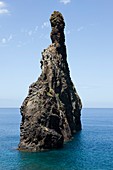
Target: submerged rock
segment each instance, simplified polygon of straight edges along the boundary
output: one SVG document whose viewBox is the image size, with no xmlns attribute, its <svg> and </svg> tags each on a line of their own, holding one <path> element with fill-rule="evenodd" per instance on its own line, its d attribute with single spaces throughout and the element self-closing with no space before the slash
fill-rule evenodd
<svg viewBox="0 0 113 170">
<path fill-rule="evenodd" d="M 51 35 L 52 44 L 46 49 L 42 52 L 42 56 L 41 65 L 42 72 L 38 80 L 29 87 L 29 92 L 21 107 L 21 112 L 22 118 L 20 128 L 20 137 L 19 150 L 38 151 L 56 148 L 62 148 L 64 141 L 67 141 L 71 139 L 73 134 L 82 129 L 81 128 L 80 114 L 82 106 L 81 101 L 74 86 L 70 77 L 69 67 L 68 67 L 66 50 L 65 41 L 64 29 L 65 25 L 64 20 L 62 14 L 57 11 L 54 11 L 50 18 L 51 25 L 52 29 L 50 37 Z"/>
</svg>

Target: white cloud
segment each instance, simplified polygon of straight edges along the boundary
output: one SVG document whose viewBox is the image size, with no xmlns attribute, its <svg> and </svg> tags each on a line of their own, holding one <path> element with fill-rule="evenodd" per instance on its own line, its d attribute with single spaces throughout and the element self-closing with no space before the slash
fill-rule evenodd
<svg viewBox="0 0 113 170">
<path fill-rule="evenodd" d="M 95 26 L 95 24 L 91 23 L 93 24 L 89 24 L 84 26 L 78 27 L 77 31 L 79 32 L 85 30 L 90 29 L 90 28 Z"/>
<path fill-rule="evenodd" d="M 0 8 L 2 8 L 6 6 L 6 4 L 4 2 L 0 1 Z"/>
<path fill-rule="evenodd" d="M 6 44 L 7 41 L 6 38 L 2 38 L 2 43 L 5 44 Z"/>
<path fill-rule="evenodd" d="M 50 23 L 47 21 L 48 22 L 44 22 L 42 26 L 42 30 L 45 26 L 46 28 L 49 27 Z"/>
<path fill-rule="evenodd" d="M 8 37 L 7 41 L 10 42 L 13 38 L 12 34 Z"/>
<path fill-rule="evenodd" d="M 30 30 L 29 32 L 28 30 L 28 35 L 31 36 L 32 34 L 32 30 Z"/>
<path fill-rule="evenodd" d="M 35 32 L 39 31 L 38 30 L 38 26 L 35 27 Z"/>
<path fill-rule="evenodd" d="M 8 38 L 3 37 L 1 41 L 2 44 L 7 44 L 13 39 L 13 35 L 11 33 Z"/>
<path fill-rule="evenodd" d="M 4 1 L 0 1 L 0 14 L 9 14 L 9 9 L 8 11 L 7 7 L 6 3 L 2 2 Z"/>
<path fill-rule="evenodd" d="M 79 32 L 83 30 L 85 28 L 82 26 L 77 29 L 78 33 Z"/>
<path fill-rule="evenodd" d="M 71 2 L 71 0 L 60 0 L 61 3 L 65 3 L 63 4 L 65 5 Z"/>
<path fill-rule="evenodd" d="M 6 9 L 0 9 L 0 14 L 9 14 L 9 11 Z"/>
<path fill-rule="evenodd" d="M 35 34 L 37 33 L 39 27 L 37 26 L 36 26 L 32 29 L 27 29 L 21 28 L 20 32 L 25 35 L 30 37 L 31 35 L 31 37 Z"/>
</svg>

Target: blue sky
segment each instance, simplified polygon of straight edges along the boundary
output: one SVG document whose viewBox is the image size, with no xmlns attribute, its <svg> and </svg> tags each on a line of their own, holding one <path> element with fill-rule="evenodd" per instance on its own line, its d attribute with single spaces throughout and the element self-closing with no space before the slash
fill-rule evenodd
<svg viewBox="0 0 113 170">
<path fill-rule="evenodd" d="M 30 84 L 37 80 L 41 72 L 40 65 L 41 53 L 43 49 L 48 47 L 51 42 L 49 37 L 51 29 L 50 27 L 49 20 L 51 13 L 55 10 L 60 11 L 63 15 L 65 19 L 66 25 L 65 31 L 66 37 L 66 41 L 68 60 L 72 79 L 79 94 L 82 100 L 83 107 L 113 107 L 113 0 L 39 0 L 17 0 L 13 1 L 9 0 L 0 1 L 0 82 L 0 107 L 20 107 L 22 103 L 28 92 L 28 88 Z"/>
</svg>

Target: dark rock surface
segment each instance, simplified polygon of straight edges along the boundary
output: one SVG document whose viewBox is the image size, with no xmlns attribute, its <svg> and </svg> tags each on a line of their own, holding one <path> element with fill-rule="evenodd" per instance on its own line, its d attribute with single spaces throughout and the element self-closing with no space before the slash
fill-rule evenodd
<svg viewBox="0 0 113 170">
<path fill-rule="evenodd" d="M 82 107 L 81 101 L 74 86 L 70 77 L 70 74 L 68 66 L 67 59 L 64 30 L 65 25 L 63 17 L 61 13 L 56 11 L 51 15 L 50 20 L 52 29 L 51 33 L 51 37 L 52 43 L 49 47 L 42 52 L 42 56 L 41 65 L 42 72 L 38 80 L 29 87 L 29 92 L 21 107 L 21 112 L 22 118 L 20 128 L 20 137 L 19 150 L 36 151 L 46 150 L 48 149 L 59 148 L 63 146 L 64 141 L 67 141 L 71 139 L 73 134 L 80 130 L 81 130 L 80 112 Z"/>
</svg>

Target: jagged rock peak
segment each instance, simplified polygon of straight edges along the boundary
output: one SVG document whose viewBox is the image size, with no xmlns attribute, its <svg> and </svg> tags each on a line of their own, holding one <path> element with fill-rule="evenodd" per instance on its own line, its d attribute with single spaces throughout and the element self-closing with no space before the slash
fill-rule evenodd
<svg viewBox="0 0 113 170">
<path fill-rule="evenodd" d="M 64 29 L 65 26 L 64 19 L 61 13 L 57 11 L 54 11 L 50 18 L 51 26 L 52 27 L 51 36 L 52 43 L 56 43 L 57 45 L 57 43 L 62 44 L 65 42 Z"/>
<path fill-rule="evenodd" d="M 42 53 L 41 66 L 42 72 L 38 80 L 29 87 L 29 91 L 28 95 L 25 99 L 20 109 L 22 117 L 20 128 L 20 142 L 18 148 L 19 150 L 34 151 L 39 151 L 57 148 L 63 147 L 63 143 L 70 140 L 72 138 L 73 134 L 80 130 L 81 130 L 81 120 L 80 120 L 82 104 L 81 101 L 73 84 L 69 73 L 69 69 L 67 61 L 66 47 L 64 41 L 65 43 L 64 29 L 65 25 L 63 17 L 59 12 L 55 11 L 51 16 L 50 20 L 52 28 L 51 36 L 52 44 L 46 49 Z"/>
</svg>

